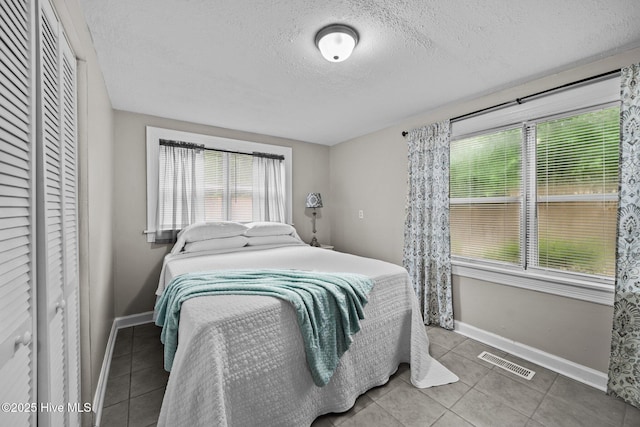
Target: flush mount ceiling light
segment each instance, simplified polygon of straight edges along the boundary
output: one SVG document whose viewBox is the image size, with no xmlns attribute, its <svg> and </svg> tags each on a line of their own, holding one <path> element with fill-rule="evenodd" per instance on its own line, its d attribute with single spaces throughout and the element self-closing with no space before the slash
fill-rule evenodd
<svg viewBox="0 0 640 427">
<path fill-rule="evenodd" d="M 331 62 L 341 62 L 347 59 L 351 54 L 358 42 L 358 33 L 352 28 L 345 25 L 337 24 L 332 24 L 320 30 L 315 37 L 315 43 L 325 59 Z"/>
</svg>

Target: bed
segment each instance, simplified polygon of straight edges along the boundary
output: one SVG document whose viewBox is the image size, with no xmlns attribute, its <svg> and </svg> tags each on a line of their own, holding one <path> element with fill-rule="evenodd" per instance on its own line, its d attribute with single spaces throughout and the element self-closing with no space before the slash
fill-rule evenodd
<svg viewBox="0 0 640 427">
<path fill-rule="evenodd" d="M 186 273 L 220 270 L 257 269 L 288 269 L 305 271 L 358 273 L 371 278 L 374 283 L 364 310 L 364 317 L 349 349 L 341 358 L 329 382 L 321 387 L 315 385 L 310 373 L 294 308 L 287 301 L 267 296 L 239 295 L 202 296 L 185 301 L 181 306 L 177 346 L 158 422 L 158 426 L 309 426 L 319 415 L 349 410 L 359 395 L 376 386 L 384 385 L 402 362 L 411 364 L 411 381 L 416 387 L 423 388 L 455 382 L 458 378 L 428 354 L 429 343 L 408 274 L 402 267 L 381 261 L 309 246 L 301 241 L 293 228 L 285 224 L 261 223 L 237 226 L 231 223 L 226 223 L 213 233 L 202 224 L 181 234 L 172 252 L 165 258 L 156 294 L 160 297 L 172 279 Z"/>
</svg>

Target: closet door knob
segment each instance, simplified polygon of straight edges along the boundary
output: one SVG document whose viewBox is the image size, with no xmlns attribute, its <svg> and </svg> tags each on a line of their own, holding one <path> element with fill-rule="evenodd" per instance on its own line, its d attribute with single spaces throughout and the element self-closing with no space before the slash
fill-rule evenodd
<svg viewBox="0 0 640 427">
<path fill-rule="evenodd" d="M 67 303 L 63 300 L 59 300 L 61 301 L 57 302 L 55 308 L 57 313 L 64 311 L 66 304 Z"/>
<path fill-rule="evenodd" d="M 21 336 L 17 336 L 15 340 L 15 344 L 18 345 L 22 345 L 27 346 L 31 343 L 32 337 L 32 335 L 30 331 L 25 331 Z"/>
</svg>

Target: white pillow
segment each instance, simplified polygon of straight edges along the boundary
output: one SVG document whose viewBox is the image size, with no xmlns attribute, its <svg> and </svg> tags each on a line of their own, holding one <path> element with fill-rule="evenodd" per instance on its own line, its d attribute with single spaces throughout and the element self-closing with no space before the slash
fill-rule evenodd
<svg viewBox="0 0 640 427">
<path fill-rule="evenodd" d="M 280 244 L 287 244 L 304 243 L 299 239 L 291 235 L 275 235 L 273 236 L 254 236 L 248 238 L 248 245 L 251 246 L 267 245 Z"/>
<path fill-rule="evenodd" d="M 193 252 L 217 250 L 232 249 L 240 248 L 246 246 L 249 241 L 249 238 L 242 236 L 232 236 L 234 237 L 218 238 L 198 241 L 186 243 L 184 247 L 184 253 Z"/>
<path fill-rule="evenodd" d="M 230 221 L 220 221 L 218 222 L 202 222 L 189 225 L 179 232 L 178 236 L 178 240 L 184 240 L 186 243 L 212 239 L 230 237 L 242 235 L 248 228 L 246 225 L 236 222 Z"/>
<path fill-rule="evenodd" d="M 289 224 L 276 222 L 253 222 L 247 224 L 248 229 L 243 235 L 251 237 L 260 236 L 289 235 L 295 233 L 295 228 Z"/>
</svg>

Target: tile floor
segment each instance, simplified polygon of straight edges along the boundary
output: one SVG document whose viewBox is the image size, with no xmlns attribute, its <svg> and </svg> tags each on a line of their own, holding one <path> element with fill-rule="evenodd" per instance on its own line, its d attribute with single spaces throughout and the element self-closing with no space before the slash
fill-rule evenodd
<svg viewBox="0 0 640 427">
<path fill-rule="evenodd" d="M 608 396 L 602 392 L 453 332 L 437 328 L 427 327 L 432 355 L 460 377 L 460 381 L 454 384 L 421 390 L 409 385 L 409 367 L 404 363 L 386 385 L 371 390 L 359 398 L 352 409 L 342 414 L 330 414 L 319 417 L 312 427 L 342 426 L 383 427 L 433 426 L 438 427 L 455 426 L 596 427 L 640 427 L 640 410 Z M 162 346 L 159 339 L 160 329 L 151 323 L 120 330 L 117 336 L 103 408 L 101 427 L 140 427 L 155 426 L 168 376 L 162 367 Z M 535 376 L 530 382 L 476 358 L 484 349 L 535 371 Z"/>
</svg>

